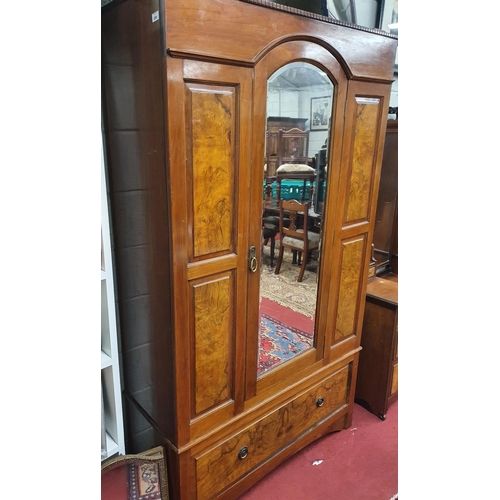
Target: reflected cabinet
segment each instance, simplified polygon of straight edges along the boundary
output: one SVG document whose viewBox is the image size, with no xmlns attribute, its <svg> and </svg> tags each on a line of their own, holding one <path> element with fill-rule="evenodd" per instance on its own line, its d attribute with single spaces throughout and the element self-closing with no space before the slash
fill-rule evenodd
<svg viewBox="0 0 500 500">
<path fill-rule="evenodd" d="M 351 424 L 361 333 L 387 115 L 397 39 L 382 32 L 343 25 L 319 16 L 257 0 L 127 1 L 113 2 L 102 10 L 103 101 L 122 354 L 126 443 L 126 453 L 138 453 L 159 445 L 165 446 L 171 497 L 180 500 L 237 498 L 278 464 L 324 434 L 348 428 Z"/>
</svg>

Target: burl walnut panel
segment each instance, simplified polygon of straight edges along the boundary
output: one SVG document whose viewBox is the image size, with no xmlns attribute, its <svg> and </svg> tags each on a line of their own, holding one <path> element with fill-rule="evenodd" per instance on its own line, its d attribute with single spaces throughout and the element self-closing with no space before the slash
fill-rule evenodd
<svg viewBox="0 0 500 500">
<path fill-rule="evenodd" d="M 232 302 L 232 291 L 234 286 L 231 272 L 208 282 L 193 284 L 192 292 L 194 307 L 194 367 L 195 375 L 194 380 L 195 410 L 197 414 L 223 403 L 232 397 L 232 370 L 231 355 L 234 351 L 234 342 L 232 336 L 234 330 L 232 312 L 234 306 Z"/>
<path fill-rule="evenodd" d="M 295 439 L 312 426 L 347 404 L 350 373 L 350 365 L 346 365 L 325 381 L 269 415 L 265 417 L 232 438 L 196 459 L 196 463 L 198 494 L 197 500 L 209 499 L 256 466 L 268 458 Z M 243 459 L 238 458 L 238 454 L 242 447 L 248 447 L 248 455 Z M 320 397 L 324 400 L 322 406 L 318 406 L 317 402 Z"/>
<path fill-rule="evenodd" d="M 361 274 L 365 252 L 366 239 L 364 235 L 360 237 L 342 242 L 341 273 L 336 323 L 334 336 L 332 346 L 345 338 L 355 334 L 356 323 L 358 316 L 356 312 L 359 302 L 357 299 L 361 282 Z"/>
<path fill-rule="evenodd" d="M 373 181 L 375 165 L 377 157 L 376 152 L 377 140 L 379 127 L 380 99 L 376 98 L 370 98 L 356 97 L 357 108 L 356 112 L 351 175 L 350 173 L 346 218 L 345 223 L 351 223 L 368 219 L 371 199 L 371 186 Z"/>
<path fill-rule="evenodd" d="M 234 141 L 236 136 L 235 129 L 235 106 L 236 88 L 195 84 L 186 84 L 187 98 L 187 115 L 188 139 L 187 143 L 191 145 L 191 159 L 188 153 L 188 167 L 191 171 L 192 212 L 190 217 L 192 226 L 192 255 L 194 258 L 221 252 L 227 253 L 233 250 L 233 230 L 235 223 L 234 197 L 235 175 L 235 160 Z"/>
</svg>

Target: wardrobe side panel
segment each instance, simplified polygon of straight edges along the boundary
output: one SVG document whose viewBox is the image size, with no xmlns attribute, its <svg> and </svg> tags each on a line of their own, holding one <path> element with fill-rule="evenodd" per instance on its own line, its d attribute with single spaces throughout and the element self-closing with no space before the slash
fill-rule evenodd
<svg viewBox="0 0 500 500">
<path fill-rule="evenodd" d="M 127 404 L 127 446 L 140 453 L 145 430 L 129 409 L 134 405 L 154 422 L 165 436 L 171 439 L 174 431 L 173 396 L 173 353 L 170 299 L 170 255 L 169 221 L 165 166 L 165 131 L 163 113 L 163 79 L 161 39 L 162 23 L 151 23 L 151 13 L 159 8 L 158 0 L 148 2 L 124 1 L 102 12 L 102 59 L 104 135 L 106 139 L 107 167 L 116 269 L 117 297 L 120 328 L 124 395 L 134 403 Z"/>
</svg>

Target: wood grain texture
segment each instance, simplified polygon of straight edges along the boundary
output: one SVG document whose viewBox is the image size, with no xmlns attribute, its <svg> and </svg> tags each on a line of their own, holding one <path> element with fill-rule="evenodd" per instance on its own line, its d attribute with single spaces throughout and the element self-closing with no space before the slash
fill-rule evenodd
<svg viewBox="0 0 500 500">
<path fill-rule="evenodd" d="M 368 296 L 378 299 L 397 306 L 398 302 L 398 284 L 397 277 L 395 281 L 390 279 L 385 279 L 385 276 L 380 276 L 371 281 L 367 284 L 367 288 L 366 292 Z"/>
<path fill-rule="evenodd" d="M 172 159 L 171 174 L 173 203 L 180 204 L 185 200 L 187 209 L 176 218 L 179 223 L 173 225 L 173 231 L 188 243 L 175 248 L 175 252 L 180 258 L 185 253 L 188 257 L 186 272 L 174 285 L 181 291 L 186 285 L 185 281 L 199 280 L 208 281 L 219 275 L 233 272 L 234 287 L 231 306 L 234 315 L 233 340 L 231 356 L 234 368 L 232 381 L 234 392 L 229 400 L 212 411 L 205 412 L 193 419 L 182 420 L 179 424 L 188 437 L 180 446 L 187 444 L 188 440 L 195 440 L 230 419 L 243 408 L 244 390 L 243 386 L 246 325 L 248 225 L 249 183 L 250 178 L 248 164 L 251 156 L 249 135 L 251 131 L 252 73 L 249 69 L 198 61 L 166 58 L 170 64 L 182 61 L 182 76 L 174 86 L 183 90 L 183 97 L 171 105 L 175 106 L 171 120 L 170 143 L 182 142 L 182 147 Z M 198 114 L 198 121 L 195 125 L 205 137 L 202 142 L 217 141 L 219 151 L 208 151 L 217 166 L 221 156 L 224 162 L 225 176 L 219 183 L 226 189 L 224 196 L 228 196 L 231 209 L 227 222 L 222 221 L 225 240 L 223 245 L 212 247 L 213 252 L 194 257 L 193 237 L 198 221 L 195 217 L 193 207 L 200 206 L 208 192 L 220 188 L 206 178 L 206 189 L 200 187 L 196 192 L 194 187 L 199 180 L 194 161 L 196 157 L 196 133 L 193 134 L 193 105 L 192 98 L 195 93 L 213 115 L 205 115 L 204 107 Z M 204 127 L 202 122 L 217 116 L 224 126 L 211 131 L 215 124 Z M 194 313 L 181 305 L 178 310 L 181 324 Z M 185 388 L 184 394 L 194 390 L 195 384 L 191 383 Z M 180 380 L 185 379 L 181 362 L 178 375 Z M 186 345 L 185 338 L 181 337 L 178 342 Z M 176 119 L 177 113 L 182 115 L 183 121 Z M 200 162 L 207 161 L 201 156 Z M 185 184 L 180 182 L 184 176 Z M 186 169 L 180 168 L 185 163 Z"/>
<path fill-rule="evenodd" d="M 354 135 L 352 163 L 352 167 L 349 182 L 349 191 L 347 204 L 346 223 L 351 223 L 368 219 L 370 202 L 371 188 L 376 158 L 377 134 L 379 127 L 380 99 L 372 98 L 356 98 L 357 108 Z"/>
<path fill-rule="evenodd" d="M 205 283 L 198 283 L 193 286 L 194 318 L 194 374 L 195 415 L 226 401 L 232 396 L 232 369 L 231 356 L 234 351 L 232 303 L 233 295 L 233 278 L 229 274 Z"/>
<path fill-rule="evenodd" d="M 332 345 L 351 335 L 355 334 L 355 330 L 357 321 L 358 296 L 360 287 L 362 265 L 364 259 L 366 239 L 362 237 L 343 242 L 342 249 L 340 286 L 335 331 Z"/>
<path fill-rule="evenodd" d="M 393 395 L 398 392 L 398 364 L 396 364 L 393 369 L 392 379 L 390 395 L 392 396 Z"/>
<path fill-rule="evenodd" d="M 234 165 L 235 111 L 235 88 L 195 84 L 187 84 L 186 88 L 189 114 L 187 120 L 191 138 L 188 142 L 191 146 L 191 161 L 187 163 L 192 172 L 192 195 L 193 257 L 199 257 L 219 252 L 232 250 L 232 238 L 235 219 L 234 208 Z"/>
<path fill-rule="evenodd" d="M 380 278 L 375 278 L 375 282 L 379 283 L 379 287 L 372 287 L 366 297 L 361 343 L 363 348 L 360 354 L 355 396 L 356 400 L 370 411 L 383 419 L 389 406 L 397 397 L 397 372 L 398 356 L 397 352 L 398 336 L 398 315 L 397 292 L 398 283 Z"/>
<path fill-rule="evenodd" d="M 349 375 L 349 366 L 345 366 L 325 381 L 256 423 L 197 459 L 196 463 L 198 484 L 198 500 L 213 498 L 214 494 L 223 489 L 297 437 L 312 426 L 337 410 L 347 403 L 347 395 Z M 245 445 L 248 449 L 248 456 L 243 459 L 238 458 L 238 452 Z M 316 403 L 319 397 L 324 397 L 324 405 L 318 408 Z"/>
<path fill-rule="evenodd" d="M 139 304 L 121 317 L 125 348 L 132 349 L 150 341 L 149 360 L 129 357 L 125 391 L 147 389 L 133 395 L 138 410 L 159 432 L 168 449 L 171 498 L 193 500 L 202 497 L 236 498 L 248 487 L 297 450 L 327 432 L 347 427 L 351 417 L 357 366 L 363 287 L 374 218 L 344 228 L 356 125 L 361 98 L 380 98 L 380 114 L 371 133 L 375 141 L 374 155 L 381 158 L 385 105 L 389 98 L 397 40 L 382 36 L 268 9 L 235 0 L 149 1 L 126 0 L 114 3 L 103 16 L 104 66 L 108 141 L 113 191 L 132 193 L 115 197 L 115 212 L 120 219 L 117 251 L 122 310 L 132 303 Z M 267 78 L 277 69 L 292 61 L 310 61 L 327 74 L 336 85 L 330 143 L 336 145 L 329 154 L 329 182 L 325 212 L 317 329 L 321 334 L 314 350 L 256 383 L 259 275 L 248 272 L 247 255 L 249 246 L 261 247 L 262 161 L 264 157 Z M 310 407 L 318 388 L 349 363 L 349 373 L 341 377 L 337 409 Z M 368 212 L 375 214 L 378 179 L 376 166 L 370 187 Z M 234 467 L 232 451 L 248 444 L 250 455 Z M 329 350 L 339 309 L 342 336 Z M 160 22 L 151 23 L 151 13 L 160 10 Z"/>
<path fill-rule="evenodd" d="M 355 28 L 330 24 L 296 15 L 273 10 L 232 0 L 217 0 L 209 2 L 205 0 L 169 0 L 166 4 L 165 14 L 167 21 L 175 18 L 175 22 L 169 22 L 166 38 L 166 46 L 171 54 L 199 58 L 206 60 L 214 59 L 223 60 L 241 65 L 253 65 L 273 49 L 283 42 L 300 37 L 324 46 L 339 58 L 347 74 L 357 78 L 392 81 L 397 40 L 383 35 L 378 35 Z M 214 29 L 206 29 L 210 25 Z"/>
</svg>

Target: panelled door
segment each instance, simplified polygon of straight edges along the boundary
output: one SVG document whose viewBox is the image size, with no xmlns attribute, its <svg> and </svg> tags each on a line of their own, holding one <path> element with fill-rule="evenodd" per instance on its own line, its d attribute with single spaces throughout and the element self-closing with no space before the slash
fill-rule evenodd
<svg viewBox="0 0 500 500">
<path fill-rule="evenodd" d="M 383 141 L 387 114 L 386 106 L 390 91 L 390 85 L 350 81 L 346 104 L 342 160 L 340 172 L 340 186 L 337 203 L 338 209 L 335 222 L 336 236 L 333 245 L 333 254 L 332 281 L 329 295 L 333 299 L 327 324 L 328 332 L 326 358 L 329 361 L 337 359 L 358 348 L 359 349 L 369 264 L 381 167 L 382 149 L 378 145 Z"/>
<path fill-rule="evenodd" d="M 248 329 L 246 369 L 246 399 L 249 406 L 269 394 L 269 390 L 284 388 L 321 368 L 324 364 L 324 349 L 329 313 L 333 299 L 329 295 L 331 288 L 333 244 L 335 233 L 334 225 L 338 208 L 338 197 L 344 118 L 344 109 L 347 92 L 347 78 L 338 60 L 325 48 L 310 41 L 293 40 L 278 45 L 267 53 L 256 63 L 254 82 L 255 94 L 253 112 L 254 122 L 252 144 L 252 199 L 249 223 L 249 245 L 256 248 L 261 272 L 250 273 L 248 284 Z M 266 208 L 279 200 L 263 201 L 263 182 L 266 178 L 265 167 L 266 120 L 280 109 L 285 109 L 283 116 L 302 119 L 309 131 L 310 142 L 317 145 L 309 147 L 308 156 L 311 157 L 320 150 L 321 143 L 326 143 L 328 164 L 324 170 L 325 180 L 322 202 L 316 206 L 311 205 L 315 222 L 314 228 L 320 241 L 318 252 L 312 256 L 316 269 L 308 278 L 316 287 L 307 299 L 312 303 L 312 311 L 299 311 L 284 318 L 294 328 L 292 316 L 300 320 L 300 314 L 309 314 L 311 346 L 275 368 L 263 373 L 259 360 L 259 349 L 263 342 L 260 336 L 262 305 L 264 301 L 265 273 L 270 274 L 261 251 L 263 216 L 274 213 Z M 311 293 L 304 283 L 296 283 L 297 293 Z M 324 113 L 316 124 L 316 111 Z M 275 310 L 287 311 L 274 303 Z M 272 107 L 272 102 L 278 100 L 280 105 Z"/>
<path fill-rule="evenodd" d="M 168 95 L 170 176 L 172 200 L 174 279 L 174 315 L 176 326 L 177 383 L 176 392 L 179 417 L 178 434 L 180 446 L 203 435 L 240 412 L 243 407 L 243 388 L 246 323 L 247 265 L 250 164 L 252 81 L 252 69 L 182 59 L 168 59 Z"/>
</svg>

